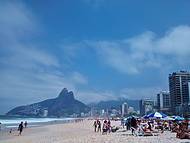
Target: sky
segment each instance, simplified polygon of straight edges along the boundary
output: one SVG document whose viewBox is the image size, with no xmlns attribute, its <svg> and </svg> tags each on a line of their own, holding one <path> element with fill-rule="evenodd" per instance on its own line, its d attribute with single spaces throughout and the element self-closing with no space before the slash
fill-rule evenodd
<svg viewBox="0 0 190 143">
<path fill-rule="evenodd" d="M 119 98 L 135 99 L 156 98 L 156 94 L 163 90 L 168 90 L 168 75 L 173 72 L 183 70 L 190 71 L 190 12 L 189 8 L 190 4 L 190 0 L 160 0 L 158 1 L 148 0 L 56 0 L 52 1 L 48 0 L 2 0 L 0 3 L 0 114 L 4 114 L 9 110 L 17 106 L 29 104 L 50 98 L 55 98 L 63 88 L 67 88 L 75 93 L 75 98 L 85 103 L 90 103 L 105 100 L 115 100 Z"/>
</svg>

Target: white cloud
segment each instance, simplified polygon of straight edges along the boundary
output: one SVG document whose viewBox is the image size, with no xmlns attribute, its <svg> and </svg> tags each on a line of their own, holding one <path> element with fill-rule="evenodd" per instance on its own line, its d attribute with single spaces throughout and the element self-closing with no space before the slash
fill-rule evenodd
<svg viewBox="0 0 190 143">
<path fill-rule="evenodd" d="M 134 100 L 147 99 L 156 99 L 156 97 L 157 93 L 158 93 L 164 89 L 160 87 L 132 87 L 130 88 L 125 88 L 118 91 L 119 92 L 108 91 L 102 90 L 104 91 L 89 90 L 85 90 L 75 91 L 76 93 L 76 98 L 80 100 L 85 102 L 86 103 L 95 103 L 101 101 L 114 100 L 118 100 L 120 98 L 130 99 Z"/>
<path fill-rule="evenodd" d="M 188 66 L 190 62 L 188 58 L 190 55 L 190 26 L 183 26 L 178 26 L 173 28 L 166 32 L 164 36 L 158 37 L 155 33 L 148 31 L 142 34 L 138 35 L 134 37 L 121 40 L 111 41 L 87 41 L 88 44 L 95 49 L 101 60 L 106 64 L 116 70 L 122 73 L 131 74 L 137 74 L 142 72 L 146 69 L 162 69 L 163 67 L 168 68 L 177 66 L 184 65 Z"/>
<path fill-rule="evenodd" d="M 124 98 L 137 100 L 144 99 L 155 99 L 158 92 L 163 90 L 162 88 L 158 87 L 141 87 L 137 88 L 133 87 L 135 88 L 125 88 L 120 91 L 120 97 L 123 97 Z"/>
<path fill-rule="evenodd" d="M 87 84 L 88 82 L 87 78 L 83 75 L 78 72 L 73 72 L 71 76 L 71 81 L 75 82 L 73 83 L 83 84 Z"/>
<path fill-rule="evenodd" d="M 184 55 L 185 57 L 190 55 L 190 39 L 189 41 L 190 35 L 190 27 L 188 26 L 183 26 L 183 25 L 174 28 L 167 32 L 165 36 L 157 40 L 155 44 L 157 47 L 159 52 L 162 54 L 177 56 L 178 58 L 182 58 Z"/>
<path fill-rule="evenodd" d="M 114 96 L 116 95 L 111 91 L 99 91 L 89 90 L 81 91 L 81 90 L 77 92 L 76 90 L 76 98 L 86 103 L 95 103 L 101 101 L 111 100 L 115 100 L 118 99 L 118 96 Z"/>
</svg>

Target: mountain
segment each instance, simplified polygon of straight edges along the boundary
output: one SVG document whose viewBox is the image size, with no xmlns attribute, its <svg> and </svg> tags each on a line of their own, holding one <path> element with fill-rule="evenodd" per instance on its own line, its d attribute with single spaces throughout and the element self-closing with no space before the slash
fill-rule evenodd
<svg viewBox="0 0 190 143">
<path fill-rule="evenodd" d="M 74 114 L 79 115 L 83 112 L 84 113 L 86 113 L 90 111 L 90 108 L 83 103 L 75 99 L 72 91 L 69 92 L 65 87 L 60 93 L 58 97 L 53 99 L 48 99 L 44 101 L 28 105 L 24 106 L 20 106 L 13 109 L 8 112 L 7 115 L 13 115 L 30 116 L 41 117 L 45 116 L 52 117 L 61 117 L 70 116 Z"/>
<path fill-rule="evenodd" d="M 111 109 L 115 108 L 113 109 L 118 109 L 118 110 L 120 109 L 122 104 L 125 102 L 130 106 L 135 108 L 133 109 L 137 110 L 135 111 L 139 110 L 139 100 L 131 100 L 123 98 L 116 100 L 101 101 L 97 103 L 92 103 L 87 106 L 94 108 L 101 110 L 99 109 Z"/>
</svg>

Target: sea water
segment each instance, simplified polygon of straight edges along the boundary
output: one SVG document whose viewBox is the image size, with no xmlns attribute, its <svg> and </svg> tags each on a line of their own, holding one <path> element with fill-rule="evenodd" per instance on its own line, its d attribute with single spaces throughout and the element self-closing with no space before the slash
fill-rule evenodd
<svg viewBox="0 0 190 143">
<path fill-rule="evenodd" d="M 45 124 L 57 123 L 61 123 L 68 122 L 74 120 L 74 118 L 22 118 L 18 117 L 20 118 L 16 117 L 0 117 L 0 123 L 1 129 L 6 128 L 14 128 L 18 127 L 18 126 L 22 121 L 24 124 L 25 120 L 28 124 L 28 127 L 37 126 L 39 126 Z"/>
</svg>

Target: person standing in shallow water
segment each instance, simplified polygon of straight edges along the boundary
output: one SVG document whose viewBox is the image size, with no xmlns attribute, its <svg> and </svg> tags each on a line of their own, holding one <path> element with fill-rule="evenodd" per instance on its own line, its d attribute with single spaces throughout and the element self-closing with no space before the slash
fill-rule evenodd
<svg viewBox="0 0 190 143">
<path fill-rule="evenodd" d="M 21 135 L 24 127 L 23 124 L 23 123 L 22 121 L 19 125 L 18 129 L 19 133 L 19 135 Z"/>
<path fill-rule="evenodd" d="M 25 128 L 27 128 L 27 124 L 28 124 L 26 120 L 24 124 Z"/>
</svg>

